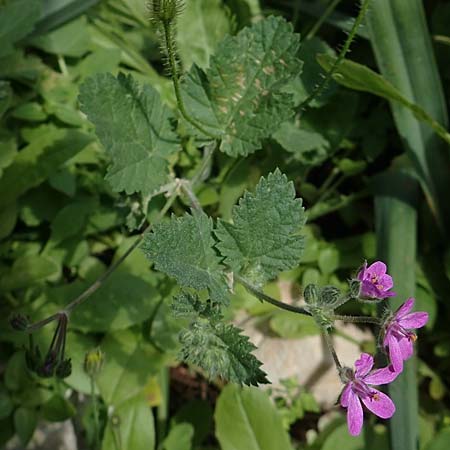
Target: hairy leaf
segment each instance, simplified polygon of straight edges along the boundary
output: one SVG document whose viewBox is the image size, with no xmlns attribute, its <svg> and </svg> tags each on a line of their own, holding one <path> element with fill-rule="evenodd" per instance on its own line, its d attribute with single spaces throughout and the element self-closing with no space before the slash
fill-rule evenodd
<svg viewBox="0 0 450 450">
<path fill-rule="evenodd" d="M 246 155 L 261 148 L 261 141 L 271 135 L 279 125 L 293 114 L 292 95 L 281 91 L 287 82 L 298 75 L 301 69 L 301 62 L 296 56 L 299 46 L 299 35 L 292 33 L 292 25 L 278 17 L 270 17 L 249 28 L 245 28 L 237 36 L 225 38 L 219 45 L 216 54 L 210 58 L 210 68 L 205 72 L 194 65 L 183 82 L 183 95 L 188 112 L 212 134 L 221 138 L 220 150 L 232 156 Z"/>
<path fill-rule="evenodd" d="M 293 268 L 298 264 L 304 247 L 304 237 L 298 233 L 305 222 L 304 211 L 301 199 L 295 199 L 295 190 L 293 185 L 278 169 L 273 173 L 269 174 L 267 178 L 262 177 L 256 188 L 255 194 L 246 192 L 237 205 L 233 209 L 232 224 L 219 219 L 216 234 L 220 241 L 217 246 L 221 253 L 225 258 L 225 263 L 232 268 L 234 272 L 239 272 L 257 284 L 262 284 L 266 281 L 275 278 L 279 272 Z"/>
<path fill-rule="evenodd" d="M 138 191 L 148 196 L 167 181 L 169 175 L 167 158 L 179 150 L 179 145 L 170 123 L 172 116 L 168 108 L 162 105 L 159 95 L 155 89 L 148 85 L 142 87 L 130 76 L 119 74 L 117 78 L 110 74 L 99 74 L 84 81 L 80 89 L 80 97 L 81 109 L 95 125 L 98 137 L 111 156 L 112 162 L 106 177 L 116 191 L 125 191 L 128 195 Z"/>
<path fill-rule="evenodd" d="M 212 220 L 203 212 L 193 210 L 192 215 L 188 214 L 181 217 L 172 217 L 170 222 L 156 225 L 154 231 L 146 236 L 141 247 L 148 258 L 155 263 L 155 268 L 175 278 L 180 285 L 194 288 L 199 290 L 208 289 L 212 300 L 221 304 L 228 304 L 227 287 L 218 256 L 213 248 L 215 241 L 212 234 L 213 226 Z"/>
<path fill-rule="evenodd" d="M 221 322 L 212 322 L 206 319 L 199 319 L 192 322 L 189 329 L 180 332 L 180 340 L 182 347 L 180 354 L 181 359 L 187 362 L 201 367 L 211 379 L 218 377 L 240 384 L 253 385 L 260 383 L 268 383 L 266 375 L 260 368 L 261 364 L 255 356 L 251 353 L 256 347 L 249 341 L 248 337 L 241 334 L 241 330 L 231 325 L 227 325 Z"/>
</svg>

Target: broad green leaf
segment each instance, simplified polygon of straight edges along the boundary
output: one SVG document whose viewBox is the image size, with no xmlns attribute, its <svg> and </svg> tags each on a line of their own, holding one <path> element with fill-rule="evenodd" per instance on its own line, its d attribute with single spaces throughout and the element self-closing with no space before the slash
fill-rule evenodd
<svg viewBox="0 0 450 450">
<path fill-rule="evenodd" d="M 255 385 L 268 382 L 266 375 L 260 368 L 261 363 L 251 352 L 257 348 L 250 342 L 248 337 L 241 334 L 242 330 L 230 325 L 208 319 L 199 318 L 191 323 L 189 327 L 180 333 L 180 341 L 182 345 L 180 352 L 180 358 L 185 362 L 199 366 L 205 371 L 209 378 L 213 379 L 220 377 L 225 380 L 240 384 Z"/>
<path fill-rule="evenodd" d="M 100 74 L 88 79 L 81 85 L 79 98 L 82 110 L 95 125 L 97 135 L 113 160 L 106 177 L 115 191 L 125 191 L 128 195 L 138 191 L 146 195 L 151 194 L 168 180 L 169 174 L 168 157 L 179 150 L 179 144 L 171 126 L 172 115 L 167 107 L 163 105 L 157 91 L 149 85 L 140 86 L 132 77 L 119 74 L 117 78 L 110 74 Z"/>
<path fill-rule="evenodd" d="M 360 91 L 368 92 L 394 102 L 399 103 L 410 110 L 417 119 L 426 123 L 443 139 L 450 145 L 450 133 L 421 107 L 413 102 L 409 101 L 399 90 L 381 75 L 377 73 L 365 66 L 349 60 L 344 60 L 338 67 L 333 76 L 335 81 L 349 88 Z M 330 70 L 335 60 L 332 56 L 322 54 L 317 56 L 319 62 L 325 70 Z"/>
<path fill-rule="evenodd" d="M 448 427 L 442 429 L 427 446 L 425 450 L 445 450 L 447 449 L 450 438 L 450 427 L 446 426 Z"/>
<path fill-rule="evenodd" d="M 312 317 L 293 314 L 287 311 L 276 311 L 270 320 L 270 328 L 282 338 L 295 339 L 302 338 L 306 336 L 316 335 L 320 334 L 320 329 L 317 325 Z"/>
<path fill-rule="evenodd" d="M 61 129 L 44 126 L 39 137 L 19 152 L 11 165 L 5 169 L 2 178 L 0 178 L 0 192 L 2 192 L 0 199 L 0 208 L 4 207 L 15 200 L 21 195 L 33 187 L 37 186 L 48 178 L 52 174 L 66 161 L 74 156 L 92 142 L 92 137 L 75 130 Z"/>
<path fill-rule="evenodd" d="M 39 0 L 12 0 L 7 2 L 2 2 L 0 9 L 0 57 L 3 57 L 13 52 L 14 48 L 13 45 L 21 39 L 28 35 L 33 29 L 35 23 L 39 18 L 41 7 Z"/>
<path fill-rule="evenodd" d="M 238 272 L 253 282 L 259 285 L 275 277 L 282 271 L 290 269 L 298 265 L 301 257 L 304 245 L 304 237 L 299 233 L 305 222 L 304 210 L 301 199 L 296 199 L 294 186 L 278 169 L 273 173 L 269 174 L 266 178 L 262 177 L 256 188 L 255 194 L 246 192 L 237 205 L 233 209 L 232 224 L 219 219 L 216 235 L 219 240 L 217 246 L 225 260 L 224 261 L 233 271 Z"/>
<path fill-rule="evenodd" d="M 191 0 L 186 3 L 186 7 L 177 22 L 177 42 L 179 54 L 184 67 L 187 69 L 194 63 L 203 68 L 207 67 L 210 55 L 214 53 L 215 48 L 220 41 L 230 32 L 230 18 L 226 11 L 222 0 Z"/>
<path fill-rule="evenodd" d="M 212 300 L 222 304 L 228 304 L 228 297 L 226 281 L 220 263 L 220 259 L 213 248 L 215 244 L 212 219 L 203 212 L 193 210 L 191 214 L 186 214 L 181 217 L 172 216 L 169 222 L 155 225 L 153 232 L 145 236 L 144 241 L 141 247 L 148 259 L 155 263 L 155 268 L 175 278 L 180 285 L 193 288 L 199 290 L 208 289 Z"/>
<path fill-rule="evenodd" d="M 34 38 L 31 42 L 32 45 L 46 52 L 58 55 L 62 55 L 70 57 L 81 57 L 89 50 L 90 40 L 90 35 L 86 32 L 87 20 L 85 16 L 81 16 L 81 17 L 66 24 L 44 35 Z"/>
<path fill-rule="evenodd" d="M 17 289 L 23 289 L 34 285 L 44 281 L 47 279 L 57 277 L 60 273 L 61 268 L 57 262 L 47 256 L 41 255 L 24 255 L 14 261 L 10 271 L 4 274 L 0 279 L 0 289 L 4 291 L 9 291 Z"/>
<path fill-rule="evenodd" d="M 29 371 L 26 366 L 25 358 L 25 354 L 22 350 L 13 354 L 8 361 L 4 374 L 4 383 L 8 390 L 17 392 L 24 390 L 32 383 L 32 379 Z"/>
<path fill-rule="evenodd" d="M 222 450 L 293 450 L 287 431 L 283 428 L 281 416 L 265 391 L 254 388 L 240 388 L 229 383 L 222 391 L 217 403 L 215 412 L 216 434 Z"/>
<path fill-rule="evenodd" d="M 18 214 L 16 202 L 14 202 L 0 209 L 0 240 L 10 235 L 14 228 L 16 223 Z"/>
<path fill-rule="evenodd" d="M 122 331 L 107 335 L 100 345 L 101 350 L 105 353 L 106 362 L 97 380 L 97 386 L 102 397 L 107 404 L 117 407 L 139 394 L 144 390 L 150 378 L 158 373 L 165 360 L 165 356 L 149 343 L 145 341 L 141 334 L 128 330 Z"/>
<path fill-rule="evenodd" d="M 8 110 L 11 105 L 13 97 L 13 91 L 11 87 L 9 82 L 0 80 L 0 119 L 3 117 L 4 113 Z M 3 156 L 0 156 L 0 170 L 3 166 Z"/>
<path fill-rule="evenodd" d="M 0 387 L 0 420 L 1 420 L 9 416 L 13 410 L 14 409 L 14 405 L 12 400 L 10 396 L 6 390 L 2 387 Z"/>
<path fill-rule="evenodd" d="M 163 450 L 190 450 L 192 447 L 192 439 L 194 434 L 194 430 L 193 426 L 189 423 L 179 423 L 172 427 L 169 432 L 163 443 Z"/>
<path fill-rule="evenodd" d="M 279 125 L 293 115 L 292 94 L 283 93 L 282 89 L 290 79 L 298 75 L 301 69 L 301 63 L 296 56 L 299 46 L 299 36 L 293 33 L 292 26 L 281 18 L 269 17 L 250 28 L 246 28 L 234 37 L 227 36 L 219 45 L 215 54 L 210 59 L 210 67 L 205 73 L 198 67 L 194 65 L 189 73 L 185 76 L 182 88 L 187 110 L 207 131 L 221 139 L 220 149 L 231 156 L 246 155 L 261 148 L 261 141 L 271 135 Z"/>
<path fill-rule="evenodd" d="M 141 323 L 149 318 L 160 299 L 160 295 L 156 289 L 152 280 L 147 277 L 137 276 L 128 270 L 126 266 L 117 269 L 104 283 L 101 288 L 92 295 L 86 303 L 76 309 L 71 315 L 71 325 L 74 330 L 97 332 L 119 330 Z M 46 295 L 49 303 L 61 306 L 77 297 L 95 281 L 96 277 L 106 269 L 102 266 L 97 271 L 88 269 L 84 281 L 79 280 L 67 285 L 46 289 Z"/>
<path fill-rule="evenodd" d="M 14 413 L 14 424 L 17 435 L 19 436 L 20 440 L 24 447 L 28 444 L 35 430 L 37 423 L 38 419 L 37 414 L 35 410 L 22 407 L 19 407 Z"/>
<path fill-rule="evenodd" d="M 368 429 L 370 425 L 365 425 L 362 433 L 358 436 L 351 436 L 348 431 L 347 424 L 342 424 L 333 430 L 327 437 L 321 449 L 322 450 L 333 450 L 341 448 L 347 450 L 372 450 L 389 449 L 388 437 L 385 427 L 375 427 Z"/>
<path fill-rule="evenodd" d="M 153 412 L 143 397 L 137 396 L 128 400 L 113 411 L 113 415 L 108 422 L 106 427 L 101 449 L 104 450 L 115 450 L 119 449 L 136 450 L 154 450 L 155 446 L 155 435 Z"/>
<path fill-rule="evenodd" d="M 52 422 L 58 422 L 66 420 L 72 417 L 76 414 L 76 409 L 74 405 L 67 399 L 59 394 L 55 394 L 51 399 L 42 406 L 42 413 L 45 420 Z"/>
<path fill-rule="evenodd" d="M 306 165 L 310 166 L 314 166 L 319 164 L 329 157 L 330 142 L 321 134 L 315 131 L 302 128 L 291 122 L 284 122 L 272 136 L 284 149 L 293 154 L 294 158 Z"/>
</svg>

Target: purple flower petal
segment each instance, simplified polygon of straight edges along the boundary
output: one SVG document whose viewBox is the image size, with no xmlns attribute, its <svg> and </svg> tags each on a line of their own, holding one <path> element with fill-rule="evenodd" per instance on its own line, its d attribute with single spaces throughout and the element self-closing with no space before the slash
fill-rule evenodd
<svg viewBox="0 0 450 450">
<path fill-rule="evenodd" d="M 396 379 L 400 372 L 395 370 L 393 366 L 391 365 L 384 368 L 378 369 L 369 374 L 364 378 L 364 382 L 368 384 L 375 385 L 380 385 L 389 383 Z"/>
<path fill-rule="evenodd" d="M 368 272 L 372 275 L 381 276 L 386 274 L 387 269 L 386 265 L 382 262 L 380 261 L 376 261 L 367 268 L 367 272 Z"/>
<path fill-rule="evenodd" d="M 352 393 L 351 387 L 351 383 L 350 381 L 344 388 L 341 395 L 340 402 L 341 406 L 345 408 L 347 408 L 349 403 L 349 397 Z"/>
<path fill-rule="evenodd" d="M 397 341 L 400 349 L 403 360 L 406 360 L 410 358 L 413 354 L 413 343 L 412 339 L 407 337 L 404 337 Z"/>
<path fill-rule="evenodd" d="M 404 360 L 401 348 L 400 348 L 398 339 L 394 335 L 390 334 L 385 345 L 388 347 L 390 361 L 393 367 L 395 372 L 401 372 L 403 369 L 403 360 Z"/>
<path fill-rule="evenodd" d="M 423 327 L 428 321 L 429 317 L 428 313 L 424 312 L 415 312 L 406 315 L 397 320 L 402 327 L 406 329 L 414 329 Z"/>
<path fill-rule="evenodd" d="M 361 400 L 367 408 L 374 414 L 381 418 L 386 419 L 392 417 L 395 412 L 395 406 L 391 399 L 385 394 L 377 390 L 373 389 L 372 391 L 372 395 L 362 397 Z"/>
<path fill-rule="evenodd" d="M 365 261 L 362 267 L 357 276 L 357 278 L 358 280 L 363 281 L 366 274 L 367 266 L 367 262 Z"/>
<path fill-rule="evenodd" d="M 361 403 L 359 397 L 352 391 L 350 392 L 347 413 L 347 421 L 349 433 L 353 436 L 359 435 L 361 431 L 363 423 L 363 411 Z"/>
<path fill-rule="evenodd" d="M 395 314 L 395 319 L 399 319 L 403 317 L 409 313 L 412 309 L 413 308 L 415 299 L 412 297 L 410 297 L 399 307 Z"/>
<path fill-rule="evenodd" d="M 355 363 L 356 370 L 355 374 L 356 378 L 363 378 L 372 368 L 374 363 L 374 359 L 371 355 L 366 353 L 362 353 L 360 357 Z"/>
<path fill-rule="evenodd" d="M 387 274 L 384 275 L 379 277 L 379 279 L 378 283 L 382 285 L 384 290 L 388 290 L 392 288 L 393 286 L 393 280 L 391 276 Z"/>
</svg>

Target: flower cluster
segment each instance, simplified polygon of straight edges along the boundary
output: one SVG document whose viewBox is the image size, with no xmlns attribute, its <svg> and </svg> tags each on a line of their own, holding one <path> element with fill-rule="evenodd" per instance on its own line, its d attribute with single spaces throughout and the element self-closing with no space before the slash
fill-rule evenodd
<svg viewBox="0 0 450 450">
<path fill-rule="evenodd" d="M 413 330 L 423 327 L 428 322 L 428 314 L 424 312 L 411 312 L 414 305 L 414 298 L 409 298 L 395 312 L 388 315 L 383 323 L 382 332 L 382 341 L 383 347 L 389 357 L 389 366 L 380 369 L 372 370 L 374 363 L 373 356 L 363 352 L 360 357 L 355 363 L 355 370 L 345 367 L 340 370 L 341 379 L 345 385 L 341 395 L 340 402 L 341 406 L 347 409 L 347 423 L 350 434 L 355 436 L 360 434 L 363 422 L 363 405 L 371 412 L 377 416 L 384 419 L 390 418 L 395 412 L 395 406 L 391 399 L 385 394 L 371 387 L 391 383 L 403 371 L 403 362 L 411 357 L 413 353 L 413 343 L 418 339 Z M 366 262 L 356 277 L 360 282 L 360 297 L 364 299 L 379 300 L 396 295 L 390 290 L 393 286 L 392 276 L 388 275 L 385 263 L 378 261 L 368 267 Z"/>
</svg>

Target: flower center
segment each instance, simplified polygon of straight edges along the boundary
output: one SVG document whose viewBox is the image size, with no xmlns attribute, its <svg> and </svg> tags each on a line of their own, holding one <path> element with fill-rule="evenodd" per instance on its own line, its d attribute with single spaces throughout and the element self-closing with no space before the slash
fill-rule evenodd
<svg viewBox="0 0 450 450">
<path fill-rule="evenodd" d="M 373 395 L 375 395 L 367 384 L 361 380 L 357 379 L 355 379 L 352 386 L 353 390 L 358 396 L 363 397 L 371 397 L 371 399 Z"/>
</svg>

